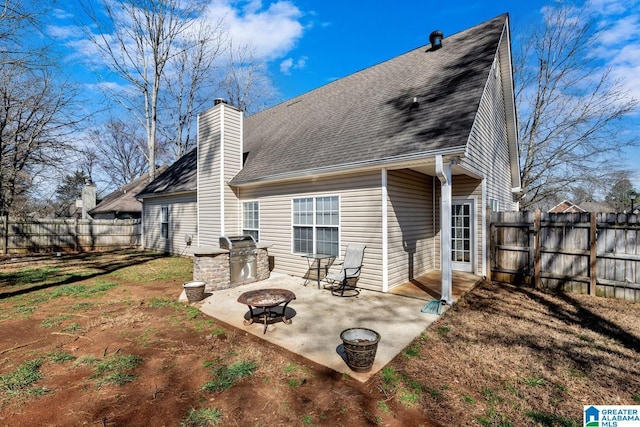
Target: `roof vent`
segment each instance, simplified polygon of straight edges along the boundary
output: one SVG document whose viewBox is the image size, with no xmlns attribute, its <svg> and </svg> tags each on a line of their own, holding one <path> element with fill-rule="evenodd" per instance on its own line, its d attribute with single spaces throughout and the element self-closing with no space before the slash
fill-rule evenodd
<svg viewBox="0 0 640 427">
<path fill-rule="evenodd" d="M 436 50 L 442 47 L 442 40 L 444 37 L 443 32 L 439 30 L 435 30 L 430 34 L 429 39 L 430 42 L 432 46 L 431 50 Z"/>
<path fill-rule="evenodd" d="M 214 99 L 214 106 L 221 104 L 227 104 L 227 103 L 226 99 L 222 98 L 218 98 Z"/>
</svg>

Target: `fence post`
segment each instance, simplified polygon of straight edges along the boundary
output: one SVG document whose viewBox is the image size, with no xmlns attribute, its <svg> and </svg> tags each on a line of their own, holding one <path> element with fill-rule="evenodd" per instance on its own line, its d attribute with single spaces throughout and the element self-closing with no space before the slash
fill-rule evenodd
<svg viewBox="0 0 640 427">
<path fill-rule="evenodd" d="M 1 215 L 2 225 L 1 223 L 2 231 L 1 229 L 2 241 L 2 253 L 4 254 L 8 254 L 8 218 L 7 216 Z"/>
<path fill-rule="evenodd" d="M 541 210 L 537 208 L 535 212 L 534 227 L 534 288 L 538 289 L 540 288 L 541 262 L 541 238 L 540 234 L 541 228 Z"/>
<path fill-rule="evenodd" d="M 74 251 L 77 252 L 78 252 L 79 240 L 79 230 L 78 219 L 76 216 L 75 220 L 74 233 L 75 234 L 74 239 Z"/>
<path fill-rule="evenodd" d="M 589 296 L 596 296 L 597 272 L 597 231 L 596 227 L 597 225 L 596 220 L 597 214 L 591 211 L 590 216 L 590 263 L 589 276 L 590 280 L 589 285 Z"/>
</svg>

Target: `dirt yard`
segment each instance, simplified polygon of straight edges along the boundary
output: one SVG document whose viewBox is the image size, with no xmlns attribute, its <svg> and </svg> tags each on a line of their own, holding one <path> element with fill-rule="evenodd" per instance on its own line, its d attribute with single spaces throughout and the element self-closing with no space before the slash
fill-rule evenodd
<svg viewBox="0 0 640 427">
<path fill-rule="evenodd" d="M 640 306 L 622 301 L 575 295 L 550 295 L 529 289 L 483 283 L 421 335 L 392 362 L 365 385 L 235 329 L 215 322 L 192 305 L 178 302 L 182 283 L 191 279 L 191 259 L 136 252 L 5 258 L 0 260 L 0 426 L 316 426 L 426 426 L 515 425 L 582 426 L 582 404 L 640 404 Z"/>
</svg>

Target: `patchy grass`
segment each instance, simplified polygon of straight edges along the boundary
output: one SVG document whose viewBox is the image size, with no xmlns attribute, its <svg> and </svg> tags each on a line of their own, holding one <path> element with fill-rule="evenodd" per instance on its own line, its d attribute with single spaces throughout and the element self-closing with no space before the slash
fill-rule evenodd
<svg viewBox="0 0 640 427">
<path fill-rule="evenodd" d="M 223 325 L 201 313 L 196 306 L 177 302 L 184 282 L 192 279 L 193 260 L 137 251 L 115 253 L 33 257 L 42 263 L 10 259 L 0 266 L 0 415 L 2 425 L 179 425 L 183 426 L 256 425 L 257 420 L 270 420 L 272 425 L 381 425 L 431 426 L 430 418 L 442 426 L 581 426 L 582 405 L 598 404 L 640 405 L 640 305 L 623 301 L 577 295 L 550 294 L 528 288 L 483 283 L 448 310 L 365 385 L 346 374 L 338 374 L 240 330 Z"/>
<path fill-rule="evenodd" d="M 635 397 L 640 389 L 640 329 L 637 320 L 640 316 L 640 305 L 621 300 L 599 298 L 575 294 L 553 294 L 529 288 L 483 282 L 445 313 L 429 328 L 428 345 L 424 345 L 426 336 L 418 338 L 398 357 L 382 370 L 376 382 L 389 401 L 412 408 L 421 407 L 443 425 L 517 426 L 521 425 L 566 426 L 582 426 L 582 405 L 601 404 L 639 404 Z M 414 382 L 423 385 L 419 388 L 410 386 Z"/>
<path fill-rule="evenodd" d="M 0 389 L 7 397 L 14 397 L 27 395 L 31 394 L 36 395 L 46 393 L 48 389 L 42 388 L 36 388 L 34 384 L 43 378 L 41 371 L 43 360 L 40 358 L 24 362 L 11 372 L 6 374 L 0 375 Z"/>
<path fill-rule="evenodd" d="M 184 259 L 179 257 L 166 257 L 163 263 L 148 263 L 131 265 L 111 272 L 110 276 L 116 279 L 120 280 L 136 282 L 152 282 L 165 281 L 175 279 L 183 279 L 192 276 L 192 264 L 184 262 Z"/>
<path fill-rule="evenodd" d="M 222 365 L 212 370 L 214 375 L 214 379 L 206 382 L 203 386 L 202 390 L 210 393 L 223 391 L 229 389 L 241 379 L 251 376 L 257 368 L 256 362 L 248 361 L 239 361 L 229 366 Z"/>
<path fill-rule="evenodd" d="M 135 355 L 114 355 L 96 363 L 94 367 L 94 373 L 90 378 L 98 380 L 98 386 L 101 386 L 105 384 L 123 385 L 136 379 L 136 376 L 130 373 L 142 363 L 142 358 Z"/>
<path fill-rule="evenodd" d="M 180 421 L 180 427 L 203 427 L 216 426 L 222 419 L 222 414 L 219 410 L 214 408 L 210 409 L 191 409 L 188 414 L 187 417 Z"/>
</svg>

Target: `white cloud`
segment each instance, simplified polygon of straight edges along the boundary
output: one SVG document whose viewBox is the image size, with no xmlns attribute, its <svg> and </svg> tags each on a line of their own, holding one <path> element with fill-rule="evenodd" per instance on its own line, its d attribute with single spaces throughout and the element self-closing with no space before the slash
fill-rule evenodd
<svg viewBox="0 0 640 427">
<path fill-rule="evenodd" d="M 595 57 L 604 61 L 604 66 L 610 69 L 612 77 L 620 81 L 626 93 L 631 97 L 640 100 L 640 0 L 591 0 L 588 5 L 588 13 L 598 20 L 598 27 L 601 31 L 598 35 L 595 49 L 592 53 Z"/>
<path fill-rule="evenodd" d="M 588 7 L 595 11 L 597 13 L 604 15 L 610 15 L 624 13 L 627 8 L 636 1 L 620 0 L 590 0 Z"/>
<path fill-rule="evenodd" d="M 70 25 L 50 25 L 46 27 L 46 31 L 47 35 L 55 39 L 60 40 L 64 40 L 79 38 L 82 34 L 81 30 L 76 26 Z"/>
<path fill-rule="evenodd" d="M 291 69 L 293 65 L 293 60 L 292 58 L 288 58 L 286 59 L 280 63 L 280 71 L 284 74 L 285 74 L 289 75 Z"/>
<path fill-rule="evenodd" d="M 58 19 L 69 19 L 74 17 L 74 15 L 62 9 L 56 8 L 52 10 L 52 12 L 55 18 Z"/>
<path fill-rule="evenodd" d="M 265 8 L 260 0 L 248 1 L 243 7 L 239 7 L 236 2 L 224 0 L 216 0 L 210 4 L 205 14 L 205 19 L 210 22 L 216 22 L 222 18 L 231 38 L 236 46 L 250 45 L 257 59 L 272 60 L 281 57 L 291 50 L 302 36 L 304 28 L 300 21 L 303 14 L 291 1 L 282 0 L 271 3 Z"/>
<path fill-rule="evenodd" d="M 602 31 L 600 35 L 600 42 L 606 45 L 617 44 L 632 40 L 637 37 L 640 32 L 640 17 L 636 15 L 630 15 L 619 19 L 615 19 L 614 22 L 607 20 L 602 20 L 600 26 Z"/>
<path fill-rule="evenodd" d="M 280 64 L 280 70 L 283 74 L 290 75 L 292 69 L 301 69 L 305 68 L 308 57 L 304 56 L 294 62 L 294 59 L 290 57 L 284 60 Z"/>
</svg>

